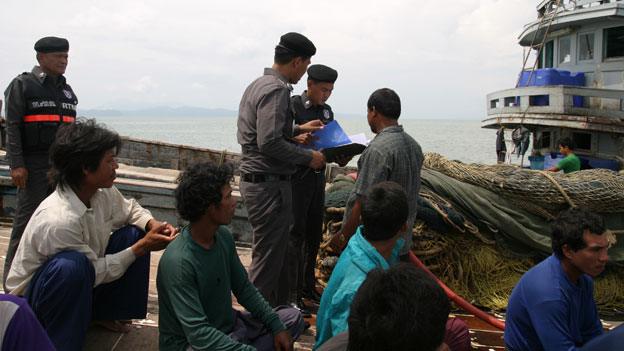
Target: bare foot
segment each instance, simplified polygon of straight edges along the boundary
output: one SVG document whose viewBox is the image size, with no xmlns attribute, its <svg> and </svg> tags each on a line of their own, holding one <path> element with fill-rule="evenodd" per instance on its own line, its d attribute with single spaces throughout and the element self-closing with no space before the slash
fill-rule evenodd
<svg viewBox="0 0 624 351">
<path fill-rule="evenodd" d="M 96 320 L 98 321 L 93 321 L 93 325 L 94 324 L 110 331 L 121 333 L 128 333 L 132 330 L 131 326 L 132 320 Z"/>
</svg>

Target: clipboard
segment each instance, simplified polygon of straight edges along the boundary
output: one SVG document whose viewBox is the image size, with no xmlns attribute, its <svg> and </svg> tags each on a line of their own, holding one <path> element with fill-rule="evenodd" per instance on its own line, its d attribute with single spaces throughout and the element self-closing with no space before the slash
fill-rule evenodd
<svg viewBox="0 0 624 351">
<path fill-rule="evenodd" d="M 368 144 L 368 141 L 363 133 L 348 137 L 338 122 L 335 120 L 326 125 L 321 129 L 312 133 L 317 139 L 313 142 L 311 146 L 313 149 L 321 151 L 325 156 L 327 162 L 336 162 L 336 158 L 347 157 L 351 157 L 362 153 Z"/>
</svg>

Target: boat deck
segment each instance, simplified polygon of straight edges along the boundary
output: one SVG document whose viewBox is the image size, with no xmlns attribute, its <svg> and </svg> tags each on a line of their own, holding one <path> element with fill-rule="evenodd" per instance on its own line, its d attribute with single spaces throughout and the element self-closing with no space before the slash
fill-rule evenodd
<svg viewBox="0 0 624 351">
<path fill-rule="evenodd" d="M 156 286 L 156 276 L 157 268 L 162 252 L 152 252 L 151 262 L 148 303 L 148 314 L 144 320 L 134 320 L 132 324 L 133 330 L 126 334 L 112 332 L 96 326 L 91 326 L 88 332 L 84 349 L 90 351 L 121 351 L 158 350 L 158 296 Z M 469 326 L 474 350 L 485 350 L 489 351 L 502 350 L 502 332 L 497 330 L 472 316 L 468 315 L 457 315 L 467 322 Z M 311 318 L 307 319 L 311 326 L 303 334 L 295 344 L 294 350 L 311 350 L 313 345 L 316 331 L 315 324 L 315 313 Z M 0 218 L 0 267 L 3 267 L 11 230 L 11 219 Z M 238 247 L 238 253 L 244 266 L 248 268 L 251 262 L 251 252 L 250 248 Z M 234 308 L 242 308 L 233 298 Z M 0 268 L 0 277 L 3 272 Z"/>
</svg>

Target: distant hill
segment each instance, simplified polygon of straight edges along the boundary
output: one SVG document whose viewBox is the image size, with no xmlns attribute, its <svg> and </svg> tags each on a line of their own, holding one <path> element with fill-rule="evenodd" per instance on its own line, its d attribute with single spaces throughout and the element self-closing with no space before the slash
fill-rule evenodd
<svg viewBox="0 0 624 351">
<path fill-rule="evenodd" d="M 217 108 L 217 109 L 194 107 L 173 107 L 165 106 L 163 107 L 157 107 L 141 109 L 131 110 L 103 109 L 78 109 L 78 115 L 88 117 L 107 117 L 130 116 L 175 117 L 223 117 L 236 116 L 238 111 Z"/>
<path fill-rule="evenodd" d="M 139 117 L 232 117 L 238 115 L 238 111 L 218 108 L 207 108 L 186 106 L 182 107 L 175 107 L 164 106 L 139 109 L 82 109 L 78 108 L 78 116 L 91 117 L 91 118 L 106 117 L 136 116 Z M 349 119 L 356 118 L 366 119 L 366 113 L 359 114 L 334 112 L 336 118 L 341 119 L 345 118 Z"/>
</svg>

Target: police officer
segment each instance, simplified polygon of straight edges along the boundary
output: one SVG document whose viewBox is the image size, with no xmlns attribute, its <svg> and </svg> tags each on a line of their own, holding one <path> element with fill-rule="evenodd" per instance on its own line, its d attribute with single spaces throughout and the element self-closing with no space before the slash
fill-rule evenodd
<svg viewBox="0 0 624 351">
<path fill-rule="evenodd" d="M 49 168 L 48 150 L 55 138 L 57 129 L 61 124 L 75 122 L 77 98 L 64 76 L 68 60 L 69 43 L 65 38 L 45 37 L 36 42 L 34 47 L 39 65 L 34 67 L 31 72 L 22 73 L 12 81 L 5 91 L 7 130 L 8 141 L 7 146 L 7 154 L 11 171 L 11 178 L 18 189 L 15 216 L 4 267 L 3 284 L 5 280 L 23 232 L 33 212 L 44 198 L 51 193 L 47 175 Z"/>
<path fill-rule="evenodd" d="M 314 272 L 317 254 L 321 240 L 325 189 L 325 174 L 321 171 L 315 171 L 304 165 L 299 165 L 293 177 L 293 202 L 294 224 L 290 233 L 289 260 L 289 269 L 290 298 L 303 313 L 307 312 L 301 298 L 306 298 L 316 302 L 320 302 L 320 296 L 315 288 L 315 276 Z M 291 98 L 291 105 L 296 125 L 302 125 L 314 120 L 319 120 L 326 124 L 335 119 L 331 108 L 326 102 L 331 95 L 338 75 L 337 71 L 325 65 L 315 64 L 308 68 L 307 90 L 300 95 L 296 95 Z"/>
<path fill-rule="evenodd" d="M 298 147 L 292 140 L 296 133 L 306 134 L 320 127 L 321 122 L 317 120 L 306 124 L 294 127 L 290 105 L 291 84 L 297 83 L 305 72 L 316 49 L 313 43 L 303 35 L 291 32 L 283 35 L 275 49 L 274 63 L 272 68 L 266 68 L 263 76 L 259 77 L 248 86 L 242 97 L 239 108 L 237 139 L 242 148 L 240 170 L 241 176 L 240 189 L 253 231 L 252 261 L 249 272 L 250 279 L 272 306 L 282 305 L 288 302 L 288 281 L 287 256 L 289 231 L 293 221 L 292 206 L 292 189 L 291 178 L 296 169 L 295 165 L 305 165 L 314 169 L 322 169 L 325 164 L 325 158 L 320 152 Z"/>
</svg>

